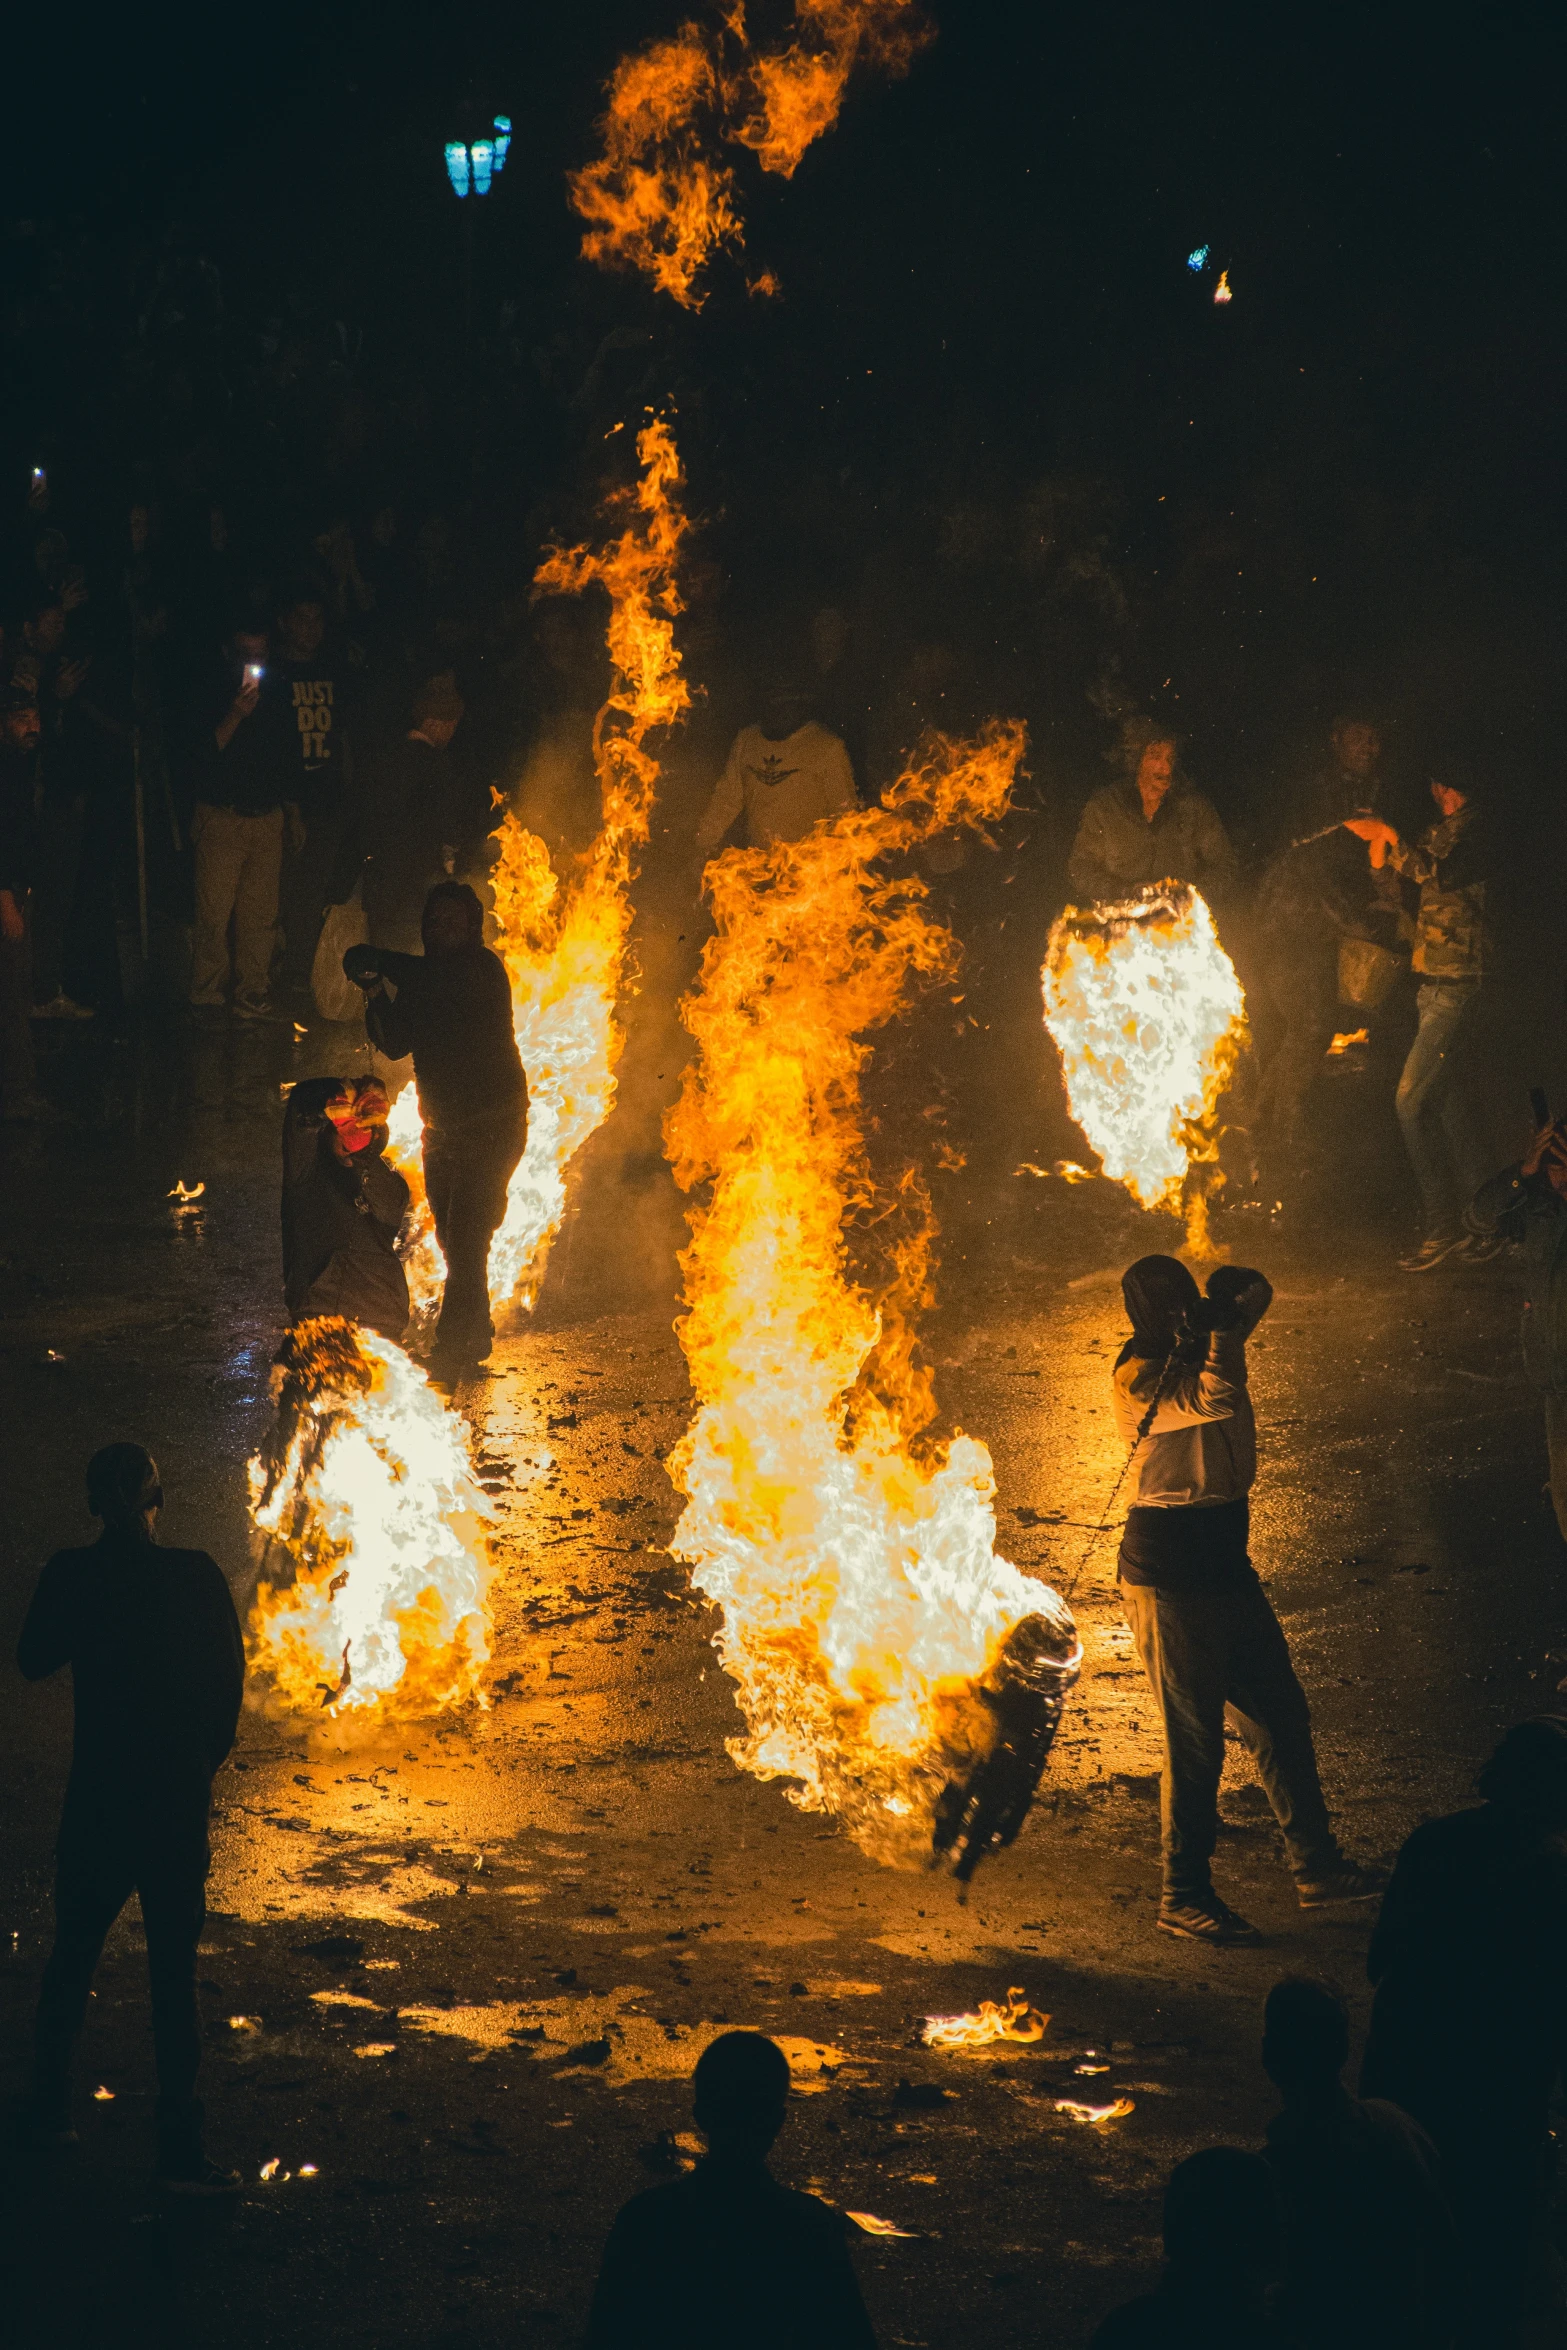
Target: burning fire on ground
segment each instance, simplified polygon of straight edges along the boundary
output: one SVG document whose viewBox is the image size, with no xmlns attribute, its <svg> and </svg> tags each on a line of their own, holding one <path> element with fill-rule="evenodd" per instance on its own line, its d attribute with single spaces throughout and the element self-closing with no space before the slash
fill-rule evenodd
<svg viewBox="0 0 1567 2350">
<path fill-rule="evenodd" d="M 528 1143 L 509 1188 L 506 1216 L 492 1244 L 488 1270 L 491 1300 L 532 1306 L 566 1205 L 566 1171 L 573 1157 L 610 1112 L 623 1036 L 615 1014 L 630 926 L 637 853 L 648 837 L 660 766 L 645 746 L 650 731 L 679 721 L 691 700 L 674 643 L 674 620 L 681 608 L 675 566 L 688 523 L 679 501 L 682 479 L 678 452 L 666 424 L 655 419 L 637 436 L 641 480 L 619 498 L 625 526 L 599 550 L 552 548 L 534 576 L 539 592 L 574 594 L 597 582 L 609 595 L 608 647 L 614 671 L 611 693 L 594 721 L 593 753 L 603 812 L 599 835 L 564 878 L 556 874 L 545 844 L 509 812 L 498 827 L 499 859 L 492 873 L 497 949 L 510 976 L 515 1032 L 529 1088 Z M 416 1311 L 430 1310 L 445 1272 L 422 1195 L 417 1104 L 410 1086 L 392 1108 L 392 1154 L 420 1200 L 418 1218 L 403 1255 Z"/>
<path fill-rule="evenodd" d="M 925 910 L 925 884 L 889 863 L 955 823 L 981 827 L 1003 814 L 1024 746 L 1022 726 L 993 724 L 970 746 L 941 741 L 888 792 L 886 805 L 821 823 L 803 842 L 724 854 L 706 872 L 717 928 L 682 1014 L 700 1049 L 665 1129 L 677 1181 L 689 1192 L 712 1187 L 691 1211 L 682 1338 L 699 1411 L 668 1465 L 687 1502 L 671 1545 L 725 1619 L 715 1645 L 737 1685 L 749 1728 L 729 1751 L 759 1777 L 787 1776 L 800 1807 L 837 1814 L 866 1852 L 892 1863 L 946 1856 L 961 1877 L 1021 1826 L 1080 1657 L 1071 1615 L 1053 1592 L 996 1555 L 992 1464 L 984 1444 L 964 1434 L 937 1439 L 931 1373 L 916 1359 L 916 1316 L 930 1301 L 936 1223 L 923 1181 L 912 1169 L 891 1189 L 870 1166 L 859 1086 L 871 1035 L 905 1010 L 918 985 L 951 975 L 956 942 Z M 880 1234 L 886 1263 L 876 1285 L 852 1271 L 850 1245 Z"/>
<path fill-rule="evenodd" d="M 246 1635 L 249 1663 L 265 1684 L 269 1709 L 384 1718 L 425 1716 L 477 1696 L 490 1649 L 488 1521 L 494 1513 L 470 1466 L 465 1426 L 397 1345 L 335 1316 L 299 1322 L 286 1335 L 273 1378 L 277 1409 L 263 1449 L 250 1463 L 251 1511 L 268 1548 Z"/>
<path fill-rule="evenodd" d="M 750 148 L 765 171 L 791 178 L 807 148 L 836 123 L 852 73 L 863 64 L 900 76 L 933 35 L 912 0 L 796 0 L 789 34 L 783 41 L 760 46 L 750 37 L 743 0 L 729 0 L 718 22 L 705 27 L 694 22 L 619 61 L 608 88 L 600 157 L 568 178 L 573 205 L 586 224 L 583 257 L 613 266 L 637 268 L 682 306 L 697 310 L 706 296 L 696 281 L 715 252 L 744 244 L 734 171 L 719 157 L 725 144 Z M 753 293 L 777 292 L 777 281 L 767 271 L 749 287 Z"/>
<path fill-rule="evenodd" d="M 976 2011 L 954 2016 L 927 2018 L 922 2031 L 923 2044 L 941 2051 L 975 2050 L 995 2043 L 1036 2044 L 1043 2039 L 1050 2017 L 1030 2004 L 1023 1988 L 1009 1988 L 1005 2004 L 985 1999 Z"/>
<path fill-rule="evenodd" d="M 1187 884 L 1165 881 L 1121 902 L 1066 909 L 1052 927 L 1042 975 L 1045 1023 L 1060 1052 L 1070 1112 L 1101 1159 L 1103 1174 L 1124 1184 L 1143 1207 L 1180 1210 L 1190 1168 L 1217 1162 L 1217 1110 L 1247 1039 L 1243 991 L 1202 896 Z M 1206 1241 L 1205 1199 L 1199 1189 L 1188 1205 L 1188 1243 L 1199 1250 Z"/>
</svg>

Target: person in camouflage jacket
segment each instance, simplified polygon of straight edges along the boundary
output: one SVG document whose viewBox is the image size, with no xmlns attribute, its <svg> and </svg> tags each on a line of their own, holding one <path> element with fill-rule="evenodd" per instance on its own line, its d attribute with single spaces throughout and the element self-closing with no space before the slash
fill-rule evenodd
<svg viewBox="0 0 1567 2350">
<path fill-rule="evenodd" d="M 1346 829 L 1368 843 L 1373 868 L 1391 867 L 1420 888 L 1413 967 L 1421 982 L 1417 996 L 1419 1027 L 1399 1080 L 1395 1106 L 1422 1200 L 1425 1228 L 1421 1243 L 1399 1261 L 1405 1270 L 1423 1272 L 1458 1254 L 1477 1262 L 1494 1254 L 1499 1243 L 1464 1233 L 1463 1210 L 1479 1184 L 1482 1150 L 1461 1051 L 1474 1029 L 1489 956 L 1486 916 L 1494 846 L 1484 810 L 1464 789 L 1433 779 L 1430 791 L 1440 815 L 1415 847 L 1404 842 L 1391 825 L 1371 814 L 1345 818 Z"/>
</svg>

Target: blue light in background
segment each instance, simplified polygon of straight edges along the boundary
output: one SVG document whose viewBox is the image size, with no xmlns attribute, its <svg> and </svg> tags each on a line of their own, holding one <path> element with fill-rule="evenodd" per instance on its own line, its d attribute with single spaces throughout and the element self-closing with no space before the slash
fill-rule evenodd
<svg viewBox="0 0 1567 2350">
<path fill-rule="evenodd" d="M 477 196 L 482 197 L 490 192 L 494 154 L 493 144 L 488 141 L 473 141 L 470 150 L 474 191 Z"/>
<path fill-rule="evenodd" d="M 503 171 L 511 140 L 512 124 L 509 115 L 498 115 L 494 118 L 493 169 L 496 177 Z"/>
<path fill-rule="evenodd" d="M 466 198 L 470 191 L 470 168 L 468 147 L 462 142 L 447 142 L 444 149 L 447 172 L 454 192 L 459 198 Z"/>
<path fill-rule="evenodd" d="M 1187 267 L 1194 272 L 1201 272 L 1208 262 L 1210 247 L 1205 244 L 1191 251 L 1187 259 Z"/>
</svg>

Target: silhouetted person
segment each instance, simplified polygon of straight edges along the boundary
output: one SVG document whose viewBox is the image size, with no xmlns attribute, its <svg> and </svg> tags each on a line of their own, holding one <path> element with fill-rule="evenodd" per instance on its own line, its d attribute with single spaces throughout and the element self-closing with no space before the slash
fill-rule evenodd
<svg viewBox="0 0 1567 2350">
<path fill-rule="evenodd" d="M 1567 1718 L 1541 1715 L 1510 1730 L 1477 1779 L 1480 1806 L 1424 1823 L 1405 1841 L 1385 1896 L 1366 1962 L 1376 1993 L 1360 2085 L 1365 2096 L 1389 2098 L 1418 2120 L 1439 2149 L 1459 2239 L 1470 2268 L 1466 2342 L 1499 2346 L 1514 2342 L 1544 2195 L 1551 2097 L 1561 2072 L 1567 2025 Z"/>
<path fill-rule="evenodd" d="M 300 1081 L 293 1089 L 284 1117 L 282 1227 L 285 1296 L 291 1322 L 319 1315 L 340 1315 L 400 1342 L 409 1318 L 409 1295 L 396 1239 L 411 1196 L 406 1181 L 385 1159 L 389 1102 L 380 1080 L 322 1077 Z"/>
<path fill-rule="evenodd" d="M 24 2127 L 39 2148 L 71 2144 L 70 2069 L 104 1939 L 132 1892 L 138 1893 L 145 1930 L 158 2077 L 158 2174 L 165 2187 L 182 2194 L 233 2191 L 240 2181 L 205 2158 L 196 2087 L 201 2049 L 194 1970 L 205 1910 L 211 1778 L 232 1747 L 242 1694 L 244 1661 L 240 1630 L 226 1579 L 210 1555 L 159 1546 L 153 1528 L 164 1497 L 155 1464 L 140 1446 L 116 1443 L 95 1453 L 87 1468 L 87 1506 L 104 1524 L 96 1545 L 56 1553 L 43 1570 L 20 1635 L 17 1657 L 23 1675 L 37 1681 L 70 1664 L 74 1691 L 74 1750 L 57 1845 L 55 1942 L 41 1985 Z"/>
<path fill-rule="evenodd" d="M 483 834 L 483 813 L 467 808 L 449 750 L 466 710 L 451 672 L 427 679 L 413 698 L 408 728 L 401 737 L 358 759 L 342 850 L 329 894 L 335 903 L 346 902 L 358 880 L 371 944 L 409 951 L 419 940 L 423 908 L 429 889 L 475 848 L 475 833 Z"/>
<path fill-rule="evenodd" d="M 1118 1432 L 1131 1451 L 1128 1472 L 1132 1495 L 1117 1567 L 1123 1607 L 1162 1718 L 1161 1832 L 1163 1883 L 1158 1929 L 1219 1945 L 1258 1941 L 1257 1931 L 1216 1894 L 1211 1877 L 1227 1721 L 1249 1749 L 1275 1814 L 1303 1909 L 1374 1897 L 1381 1881 L 1347 1862 L 1332 1829 L 1320 1785 L 1308 1708 L 1280 1625 L 1249 1558 L 1249 1493 L 1256 1471 L 1256 1436 L 1247 1383 L 1246 1340 L 1271 1303 L 1272 1288 L 1258 1271 L 1222 1265 L 1209 1278 L 1206 1298 L 1179 1260 L 1157 1254 L 1139 1259 L 1122 1278 L 1132 1332 L 1113 1367 L 1112 1396 Z"/>
<path fill-rule="evenodd" d="M 1267 2126 L 1267 2156 L 1277 2184 L 1283 2224 L 1285 2284 L 1275 2312 L 1292 2341 L 1315 2350 L 1439 2350 L 1451 2340 L 1458 2261 L 1437 2151 L 1425 2132 L 1393 2103 L 1351 2097 L 1340 2079 L 1349 2051 L 1349 2021 L 1342 2000 L 1322 1983 L 1285 1977 L 1269 1993 L 1264 2015 L 1263 2065 L 1283 2098 L 1283 2109 Z"/>
<path fill-rule="evenodd" d="M 1266 2315 L 1265 2295 L 1279 2265 L 1280 2230 L 1274 2183 L 1264 2158 L 1231 2146 L 1214 2146 L 1188 2157 L 1172 2170 L 1164 2196 L 1163 2233 L 1166 2268 L 1159 2287 L 1110 2313 L 1092 2336 L 1091 2350 L 1271 2350 L 1284 2341 Z"/>
<path fill-rule="evenodd" d="M 688 2176 L 638 2195 L 617 2215 L 603 2255 L 587 2337 L 588 2350 L 777 2350 L 874 2350 L 875 2340 L 850 2260 L 845 2219 L 813 2196 L 782 2187 L 770 2174 L 765 2159 L 785 2120 L 789 2083 L 788 2061 L 774 2042 L 756 2033 L 725 2032 L 704 2051 L 693 2074 L 693 2111 L 709 2152 Z"/>
<path fill-rule="evenodd" d="M 437 1360 L 451 1366 L 484 1360 L 494 1340 L 487 1288 L 490 1243 L 505 1214 L 509 1183 L 525 1149 L 528 1105 L 524 1074 L 514 1034 L 510 987 L 504 963 L 483 944 L 483 910 L 468 885 L 448 880 L 431 889 L 424 908 L 422 957 L 371 946 L 352 946 L 344 956 L 344 973 L 368 994 L 366 1025 L 373 1042 L 393 1060 L 412 1054 L 423 1126 L 423 1179 L 448 1272 L 434 1350 Z"/>
</svg>

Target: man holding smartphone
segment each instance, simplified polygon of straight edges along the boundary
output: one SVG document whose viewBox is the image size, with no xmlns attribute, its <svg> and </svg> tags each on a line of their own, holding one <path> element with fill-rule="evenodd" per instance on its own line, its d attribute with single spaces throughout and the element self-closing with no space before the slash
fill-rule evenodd
<svg viewBox="0 0 1567 2350">
<path fill-rule="evenodd" d="M 221 1017 L 232 984 L 234 1017 L 260 1022 L 274 1018 L 269 994 L 271 967 L 277 941 L 279 891 L 285 824 L 296 838 L 302 832 L 297 802 L 284 802 L 291 778 L 278 755 L 275 732 L 262 713 L 267 681 L 268 637 L 263 631 L 239 630 L 228 640 L 226 698 L 212 727 L 198 745 L 198 797 L 191 824 L 196 864 L 196 906 L 190 1002 L 196 1013 Z M 228 940 L 230 921 L 235 931 L 232 973 Z"/>
</svg>

